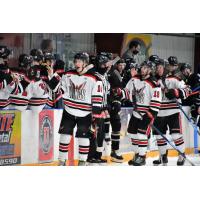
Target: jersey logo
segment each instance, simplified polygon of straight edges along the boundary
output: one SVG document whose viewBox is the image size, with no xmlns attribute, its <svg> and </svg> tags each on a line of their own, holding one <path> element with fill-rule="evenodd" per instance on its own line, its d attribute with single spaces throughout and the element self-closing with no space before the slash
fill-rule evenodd
<svg viewBox="0 0 200 200">
<path fill-rule="evenodd" d="M 144 86 L 140 89 L 136 89 L 136 101 L 139 103 L 144 103 L 144 90 L 146 86 Z"/>
<path fill-rule="evenodd" d="M 81 101 L 85 100 L 85 95 L 86 91 L 85 89 L 86 81 L 79 85 L 74 84 L 70 78 L 69 94 L 69 97 L 75 100 L 83 100 Z"/>
</svg>

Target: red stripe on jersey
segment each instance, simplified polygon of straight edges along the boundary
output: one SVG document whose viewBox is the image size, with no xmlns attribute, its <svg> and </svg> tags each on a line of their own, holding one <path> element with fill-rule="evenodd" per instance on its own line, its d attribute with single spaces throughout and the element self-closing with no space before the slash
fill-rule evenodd
<svg viewBox="0 0 200 200">
<path fill-rule="evenodd" d="M 98 102 L 102 102 L 103 98 L 92 98 L 92 101 Z"/>
<path fill-rule="evenodd" d="M 6 106 L 10 103 L 7 101 L 3 102 L 0 102 L 0 106 Z"/>
<path fill-rule="evenodd" d="M 132 142 L 136 144 L 138 144 L 139 140 L 131 139 Z"/>
<path fill-rule="evenodd" d="M 164 107 L 162 108 L 169 107 L 175 107 L 176 106 L 177 108 L 177 104 L 175 103 L 171 103 L 173 104 L 161 104 L 161 108 Z"/>
<path fill-rule="evenodd" d="M 148 145 L 148 141 L 139 141 L 138 144 L 141 145 Z"/>
<path fill-rule="evenodd" d="M 143 108 L 137 107 L 137 110 L 140 111 L 148 111 L 150 109 L 148 108 Z"/>
<path fill-rule="evenodd" d="M 89 152 L 89 148 L 79 148 L 79 152 L 81 152 L 85 153 Z"/>
<path fill-rule="evenodd" d="M 77 103 L 73 103 L 66 100 L 64 100 L 64 103 L 67 105 L 75 107 L 87 109 L 91 109 L 91 106 L 83 105 L 81 105 Z"/>
<path fill-rule="evenodd" d="M 160 107 L 161 105 L 162 104 L 156 103 L 150 103 L 150 106 Z"/>
<path fill-rule="evenodd" d="M 165 144 L 167 142 L 162 140 L 163 141 L 159 140 L 157 140 L 157 144 Z"/>
<path fill-rule="evenodd" d="M 70 148 L 67 147 L 59 146 L 59 149 L 62 150 L 68 150 Z"/>
<path fill-rule="evenodd" d="M 13 99 L 11 97 L 10 102 L 11 103 L 18 103 L 27 104 L 28 102 L 28 100 L 27 100 Z"/>
</svg>

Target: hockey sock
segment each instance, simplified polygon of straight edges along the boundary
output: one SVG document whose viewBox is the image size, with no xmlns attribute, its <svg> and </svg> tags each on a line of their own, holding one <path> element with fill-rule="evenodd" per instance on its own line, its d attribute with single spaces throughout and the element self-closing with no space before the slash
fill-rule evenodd
<svg viewBox="0 0 200 200">
<path fill-rule="evenodd" d="M 89 150 L 90 142 L 88 138 L 78 138 L 79 150 L 79 160 L 84 161 L 86 161 L 88 156 Z"/>
<path fill-rule="evenodd" d="M 114 130 L 111 134 L 112 147 L 111 145 L 112 150 L 115 150 L 113 151 L 118 150 L 119 150 L 120 136 L 120 131 L 116 131 L 115 133 Z"/>
<path fill-rule="evenodd" d="M 147 151 L 148 141 L 147 135 L 145 134 L 138 133 L 137 136 L 138 134 L 138 146 L 139 152 L 138 152 L 140 156 L 145 156 Z"/>
<path fill-rule="evenodd" d="M 173 134 L 171 135 L 176 146 L 183 154 L 185 151 L 185 146 L 184 142 L 183 137 L 182 135 L 177 133 L 178 134 Z"/>
<path fill-rule="evenodd" d="M 138 141 L 139 143 L 137 134 L 129 134 L 131 139 L 132 146 L 133 152 L 135 152 L 136 155 L 139 151 L 138 146 Z"/>
<path fill-rule="evenodd" d="M 162 155 L 166 154 L 167 150 L 167 143 L 165 139 L 163 138 L 161 137 L 163 136 L 157 135 L 156 136 L 157 143 L 158 147 L 158 150 L 160 154 L 161 155 Z"/>
<path fill-rule="evenodd" d="M 59 157 L 58 159 L 62 161 L 66 161 L 64 160 L 68 159 L 68 153 L 70 141 L 72 136 L 70 135 L 64 134 L 60 134 L 59 149 Z"/>
</svg>

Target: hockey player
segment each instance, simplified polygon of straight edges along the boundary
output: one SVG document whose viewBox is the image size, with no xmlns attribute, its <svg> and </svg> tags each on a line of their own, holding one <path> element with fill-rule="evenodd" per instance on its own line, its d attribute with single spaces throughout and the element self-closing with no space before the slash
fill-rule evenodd
<svg viewBox="0 0 200 200">
<path fill-rule="evenodd" d="M 49 97 L 49 93 L 48 88 L 46 82 L 42 80 L 41 75 L 41 66 L 43 62 L 44 58 L 42 51 L 37 49 L 32 49 L 30 53 L 30 54 L 33 58 L 32 66 L 31 67 L 28 73 L 29 79 L 32 80 L 30 87 L 31 92 L 30 90 L 31 97 L 29 101 L 29 106 L 31 110 L 38 113 L 44 108 L 47 102 Z"/>
<path fill-rule="evenodd" d="M 102 153 L 104 149 L 104 142 L 106 134 L 107 131 L 110 131 L 105 129 L 107 129 L 107 128 L 105 124 L 106 123 L 110 121 L 110 117 L 108 111 L 108 103 L 107 98 L 110 91 L 110 85 L 107 79 L 107 73 L 109 68 L 110 68 L 109 64 L 109 60 L 108 53 L 102 52 L 97 55 L 95 59 L 95 64 L 96 70 L 95 75 L 102 81 L 103 87 L 103 105 L 101 115 L 102 113 L 102 118 L 97 120 L 95 129 L 96 131 L 96 142 L 95 140 L 96 146 L 94 152 L 88 160 L 88 162 L 92 163 L 96 163 L 101 164 L 107 163 L 107 160 L 102 159 Z M 91 146 L 91 148 L 95 148 L 93 147 Z M 92 146 L 92 141 L 91 144 Z"/>
<path fill-rule="evenodd" d="M 28 77 L 28 72 L 30 69 L 32 61 L 32 56 L 30 56 L 26 54 L 21 54 L 19 57 L 18 61 L 20 66 L 10 69 L 12 74 L 17 78 L 16 86 L 17 88 L 17 92 L 10 94 L 10 99 L 9 97 L 11 107 L 21 111 L 26 110 L 27 107 L 29 102 L 29 97 L 30 93 L 29 89 L 31 89 L 28 87 L 31 82 L 31 81 Z"/>
<path fill-rule="evenodd" d="M 41 65 L 40 66 L 40 73 L 41 79 L 47 83 L 48 83 L 49 79 L 48 81 L 48 70 L 49 68 L 53 68 L 54 64 L 55 64 L 55 60 L 54 56 L 50 53 L 44 53 L 43 56 L 43 61 Z"/>
<path fill-rule="evenodd" d="M 88 156 L 90 142 L 89 141 L 89 127 L 91 126 L 92 118 L 95 123 L 97 118 L 101 118 L 101 114 L 103 94 L 102 82 L 98 80 L 93 71 L 93 65 L 89 65 L 89 57 L 87 53 L 77 53 L 74 57 L 75 70 L 71 70 L 66 72 L 62 77 L 62 78 L 55 73 L 52 76 L 52 71 L 49 71 L 50 80 L 49 84 L 51 88 L 55 92 L 60 89 L 63 91 L 64 109 L 59 131 L 60 135 L 59 150 L 59 165 L 65 165 L 66 159 L 68 159 L 68 150 L 70 142 L 75 127 L 77 124 L 77 128 L 76 137 L 78 138 L 79 152 L 79 165 L 86 165 L 86 161 Z"/>
<path fill-rule="evenodd" d="M 129 165 L 140 166 L 146 164 L 146 154 L 148 142 L 148 137 L 150 133 L 151 129 L 151 125 L 156 117 L 159 110 L 162 97 L 161 89 L 151 74 L 155 64 L 150 61 L 145 62 L 141 64 L 141 70 L 140 75 L 136 76 L 129 81 L 126 87 L 129 91 L 131 100 L 136 103 L 128 126 L 128 133 L 130 134 L 133 150 L 135 154 L 134 158 L 128 162 Z"/>
<path fill-rule="evenodd" d="M 65 72 L 65 62 L 63 60 L 57 59 L 59 60 L 56 60 L 54 65 L 53 67 L 54 73 L 57 73 L 61 78 L 62 76 Z M 62 92 L 60 91 L 57 93 L 55 93 L 55 107 L 58 108 L 62 108 L 63 106 L 63 101 L 61 97 L 62 97 Z"/>
<path fill-rule="evenodd" d="M 10 73 L 10 71 L 8 65 L 8 58 L 11 52 L 6 46 L 0 46 L 0 109 L 6 109 L 9 104 L 9 96 L 11 92 L 16 92 L 16 89 L 14 80 Z"/>
<path fill-rule="evenodd" d="M 123 158 L 120 154 L 119 152 L 120 140 L 120 136 L 121 124 L 120 117 L 119 113 L 121 109 L 121 102 L 123 98 L 123 91 L 122 78 L 120 74 L 123 70 L 121 70 L 121 68 L 124 69 L 125 65 L 125 63 L 123 59 L 122 59 L 116 64 L 118 67 L 118 68 L 115 66 L 112 67 L 108 74 L 108 80 L 110 84 L 111 90 L 110 88 L 109 103 L 110 121 L 112 129 L 111 136 L 111 161 L 120 163 L 123 162 Z"/>
<path fill-rule="evenodd" d="M 126 86 L 130 79 L 136 75 L 137 75 L 138 69 L 139 69 L 138 65 L 139 66 L 135 61 L 135 60 L 131 58 L 126 58 L 128 59 L 125 59 L 126 66 L 124 70 L 124 73 L 122 81 L 123 85 L 123 87 L 127 87 Z"/>
<path fill-rule="evenodd" d="M 198 115 L 200 115 L 200 108 L 199 110 L 200 102 L 200 96 L 198 91 L 195 95 L 192 95 L 187 98 L 188 99 L 182 100 L 182 103 L 183 109 L 188 116 L 190 116 L 191 113 L 192 115 L 192 117 L 197 120 L 196 122 L 199 127 L 200 127 L 200 122 L 197 118 Z M 198 87 L 200 86 L 200 80 L 198 74 L 196 74 L 192 73 L 192 68 L 190 64 L 188 63 L 182 63 L 180 67 L 180 70 L 183 76 L 183 79 L 188 86 L 193 90 Z M 184 123 L 182 124 L 185 125 L 184 129 L 182 130 L 188 130 L 189 126 L 188 120 L 184 117 L 183 116 Z"/>
<path fill-rule="evenodd" d="M 47 103 L 47 106 L 51 108 L 54 107 L 54 100 L 55 100 L 57 95 L 60 96 L 60 94 L 56 94 L 52 92 L 50 88 L 48 86 L 49 79 L 48 78 L 48 69 L 50 68 L 54 70 L 55 59 L 53 55 L 50 53 L 46 52 L 43 54 L 44 56 L 43 62 L 40 68 L 40 72 L 41 78 L 47 85 L 47 88 L 49 96 Z M 61 75 L 64 73 L 59 73 L 59 72 L 57 73 Z"/>
<path fill-rule="evenodd" d="M 184 139 L 183 140 L 180 110 L 177 104 L 177 100 L 181 99 L 185 99 L 189 94 L 189 90 L 186 86 L 185 83 L 175 76 L 174 74 L 177 69 L 178 65 L 178 61 L 176 57 L 170 56 L 168 59 L 169 64 L 168 69 L 170 74 L 165 75 L 164 72 L 165 68 L 165 64 L 163 60 L 160 60 L 160 63 L 157 63 L 156 69 L 157 79 L 161 86 L 163 95 L 162 101 L 161 105 L 160 110 L 154 124 L 163 134 L 166 134 L 167 128 L 169 126 L 169 131 L 172 138 L 175 144 L 183 154 L 185 152 Z M 153 131 L 153 134 L 156 135 L 158 147 L 159 153 L 160 151 L 160 156 L 158 160 L 154 160 L 152 164 L 157 165 L 161 164 L 165 165 L 168 163 L 167 152 L 167 143 L 157 132 Z M 184 165 L 185 160 L 180 154 L 177 161 L 177 166 Z"/>
</svg>

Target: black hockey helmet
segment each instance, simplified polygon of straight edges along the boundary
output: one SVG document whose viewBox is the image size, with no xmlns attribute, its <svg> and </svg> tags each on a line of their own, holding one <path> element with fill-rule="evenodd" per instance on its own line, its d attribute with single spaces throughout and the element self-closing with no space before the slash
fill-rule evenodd
<svg viewBox="0 0 200 200">
<path fill-rule="evenodd" d="M 184 71 L 186 69 L 190 69 L 191 71 L 192 68 L 190 64 L 188 63 L 182 63 L 180 67 L 180 71 Z"/>
<path fill-rule="evenodd" d="M 25 68 L 32 63 L 33 59 L 33 57 L 26 54 L 21 54 L 19 57 L 18 61 L 19 63 L 19 67 L 24 67 Z"/>
<path fill-rule="evenodd" d="M 158 64 L 160 62 L 160 58 L 156 55 L 151 55 L 148 60 L 155 63 L 156 64 Z"/>
<path fill-rule="evenodd" d="M 129 69 L 136 68 L 134 69 L 138 70 L 140 69 L 140 65 L 136 63 L 132 63 L 129 65 Z"/>
<path fill-rule="evenodd" d="M 178 61 L 177 57 L 173 56 L 170 56 L 168 59 L 169 65 L 178 66 Z"/>
<path fill-rule="evenodd" d="M 103 64 L 107 63 L 110 59 L 109 60 L 109 56 L 106 52 L 103 52 L 99 53 L 96 57 L 96 66 L 99 67 Z"/>
<path fill-rule="evenodd" d="M 54 54 L 53 56 L 52 53 L 46 52 L 45 52 L 44 55 L 44 61 L 48 61 L 55 60 Z"/>
<path fill-rule="evenodd" d="M 125 61 L 127 65 L 130 63 L 135 63 L 137 61 L 133 58 L 126 58 Z"/>
<path fill-rule="evenodd" d="M 86 52 L 83 52 L 75 54 L 74 59 L 74 61 L 78 59 L 82 60 L 82 61 L 87 63 L 88 65 L 89 63 L 89 56 Z"/>
<path fill-rule="evenodd" d="M 140 67 L 146 66 L 152 69 L 154 69 L 156 65 L 155 64 L 154 62 L 147 60 L 149 61 L 143 61 L 145 62 L 141 63 Z"/>
<path fill-rule="evenodd" d="M 162 59 L 160 58 L 158 62 L 157 61 L 156 66 L 161 65 L 164 67 L 168 66 L 169 64 L 168 60 L 164 59 Z"/>
<path fill-rule="evenodd" d="M 58 61 L 57 59 L 54 65 L 54 68 L 57 69 L 64 69 L 65 65 L 65 62 L 64 61 L 59 59 Z"/>
<path fill-rule="evenodd" d="M 0 46 L 0 58 L 5 59 L 7 59 L 10 54 L 11 54 L 11 51 L 6 47 L 8 46 Z"/>
<path fill-rule="evenodd" d="M 109 52 L 107 52 L 107 56 L 109 59 L 110 60 L 114 59 L 113 58 L 113 54 Z"/>
<path fill-rule="evenodd" d="M 39 61 L 43 61 L 44 60 L 44 56 L 41 50 L 39 49 L 32 49 L 30 53 L 30 54 L 33 58 L 33 60 L 39 62 Z"/>
</svg>

